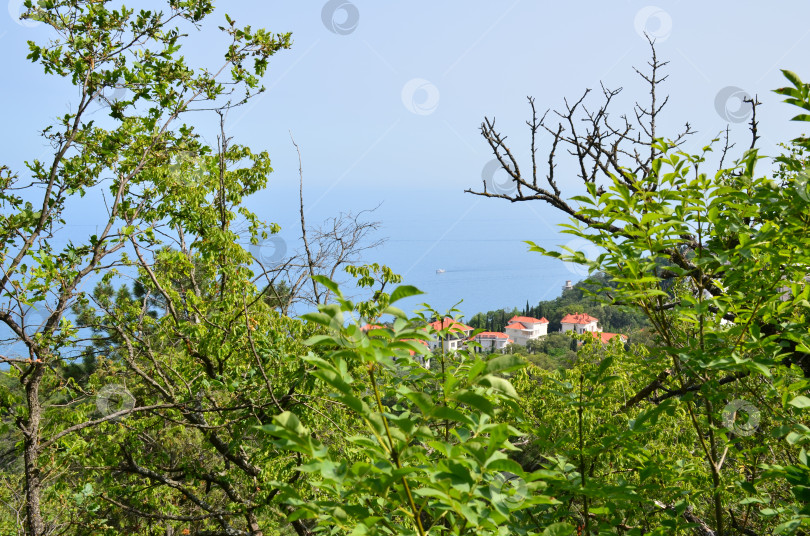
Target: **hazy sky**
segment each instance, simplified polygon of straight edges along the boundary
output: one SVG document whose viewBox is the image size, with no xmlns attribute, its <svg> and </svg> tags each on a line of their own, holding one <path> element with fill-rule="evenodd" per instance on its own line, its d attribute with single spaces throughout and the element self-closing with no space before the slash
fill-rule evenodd
<svg viewBox="0 0 810 536">
<path fill-rule="evenodd" d="M 236 141 L 271 153 L 275 170 L 268 190 L 249 201 L 265 220 L 279 222 L 289 251 L 297 246 L 296 216 L 298 161 L 289 137 L 291 131 L 302 150 L 309 221 L 314 223 L 340 211 L 356 211 L 382 205 L 374 215 L 390 241 L 366 260 L 388 263 L 408 281 L 430 292 L 427 300 L 443 308 L 465 297 L 465 313 L 556 297 L 564 279 L 581 279 L 582 272 L 526 252 L 525 239 L 549 246 L 570 242 L 554 225 L 563 218 L 541 203 L 517 204 L 465 195 L 463 189 L 480 186 L 485 166 L 493 158 L 478 130 L 484 116 L 494 117 L 527 168 L 527 95 L 535 96 L 539 110 L 561 106 L 564 98 L 577 98 L 585 88 L 625 87 L 613 113 L 631 113 L 633 100 L 645 98 L 645 88 L 631 67 L 645 68 L 650 49 L 642 34 L 645 30 L 656 38 L 659 57 L 668 61 L 670 103 L 658 131 L 666 137 L 688 120 L 698 132 L 689 147 L 702 147 L 730 123 L 736 142 L 747 145 L 746 111 L 738 112 L 740 94 L 759 95 L 761 147 L 772 155 L 776 144 L 800 133 L 788 120 L 794 112 L 769 90 L 784 85 L 779 68 L 787 68 L 810 80 L 810 2 L 775 2 L 664 2 L 652 7 L 645 2 L 431 1 L 241 1 L 220 2 L 212 21 L 182 49 L 192 65 L 217 66 L 221 60 L 225 42 L 216 31 L 226 12 L 239 23 L 293 34 L 294 46 L 273 58 L 265 81 L 268 91 L 248 107 L 231 112 L 227 128 Z M 27 39 L 47 39 L 46 27 L 15 21 L 21 1 L 11 0 L 0 18 L 4 106 L 0 159 L 19 170 L 23 159 L 37 156 L 44 150 L 37 132 L 77 100 L 62 82 L 45 76 L 25 59 Z M 570 162 L 560 161 L 560 186 L 577 184 Z M 94 210 L 76 211 L 71 225 L 94 225 Z M 202 132 L 213 132 L 215 117 L 199 117 Z M 541 139 L 543 161 L 547 139 Z"/>
</svg>

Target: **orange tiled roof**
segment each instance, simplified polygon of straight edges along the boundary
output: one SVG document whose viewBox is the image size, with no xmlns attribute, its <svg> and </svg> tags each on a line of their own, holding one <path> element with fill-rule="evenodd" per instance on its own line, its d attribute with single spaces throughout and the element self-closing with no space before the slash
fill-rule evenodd
<svg viewBox="0 0 810 536">
<path fill-rule="evenodd" d="M 502 338 L 509 338 L 505 333 L 497 332 L 482 332 L 473 337 L 478 340 L 479 338 L 483 339 Z"/>
<path fill-rule="evenodd" d="M 592 332 L 594 337 L 598 337 L 603 344 L 608 343 L 612 339 L 616 337 L 620 337 L 622 341 L 626 341 L 628 337 L 622 334 L 605 332 Z"/>
<path fill-rule="evenodd" d="M 451 318 L 447 317 L 440 321 L 436 321 L 429 324 L 434 330 L 438 331 L 444 329 L 450 328 L 450 332 L 470 331 L 474 329 L 473 328 L 456 321 Z"/>
<path fill-rule="evenodd" d="M 523 324 L 519 322 L 515 322 L 508 325 L 507 325 L 505 329 L 522 330 L 528 330 L 531 329 L 527 327 Z"/>
<path fill-rule="evenodd" d="M 370 324 L 366 324 L 360 328 L 362 332 L 367 332 L 372 329 L 386 329 L 386 327 L 387 326 L 374 324 L 374 325 Z"/>
<path fill-rule="evenodd" d="M 537 319 L 533 317 L 521 316 L 513 316 L 509 321 L 509 323 L 517 322 L 522 323 L 549 323 L 549 321 L 544 317 L 540 319 Z"/>
<path fill-rule="evenodd" d="M 588 324 L 592 322 L 598 322 L 598 319 L 582 312 L 577 314 L 569 314 L 562 318 L 561 323 L 578 324 Z"/>
</svg>

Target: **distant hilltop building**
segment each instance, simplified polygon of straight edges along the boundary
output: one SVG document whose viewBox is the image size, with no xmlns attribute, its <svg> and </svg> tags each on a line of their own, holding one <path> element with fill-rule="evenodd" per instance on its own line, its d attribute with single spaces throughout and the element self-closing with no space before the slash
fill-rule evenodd
<svg viewBox="0 0 810 536">
<path fill-rule="evenodd" d="M 564 284 L 562 287 L 563 291 L 567 290 L 571 290 L 574 288 L 571 280 L 566 280 L 565 286 Z"/>
</svg>

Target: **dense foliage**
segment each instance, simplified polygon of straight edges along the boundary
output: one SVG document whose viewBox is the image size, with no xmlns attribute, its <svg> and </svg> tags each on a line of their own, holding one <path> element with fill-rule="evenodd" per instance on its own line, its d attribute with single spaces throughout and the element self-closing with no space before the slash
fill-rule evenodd
<svg viewBox="0 0 810 536">
<path fill-rule="evenodd" d="M 48 161 L 31 160 L 23 172 L 0 164 L 1 321 L 7 330 L 0 377 L 0 533 L 32 536 L 63 535 L 479 535 L 805 535 L 810 533 L 810 468 L 808 460 L 810 393 L 810 232 L 810 194 L 805 156 L 810 139 L 787 142 L 776 172 L 761 171 L 754 119 L 752 148 L 735 155 L 727 141 L 716 169 L 707 171 L 711 147 L 696 155 L 681 151 L 682 136 L 669 141 L 654 132 L 657 59 L 653 50 L 652 104 L 647 142 L 601 124 L 609 114 L 589 115 L 595 129 L 584 135 L 549 127 L 554 143 L 573 144 L 582 162 L 583 195 L 564 197 L 549 173 L 548 186 L 524 175 L 490 122 L 481 131 L 518 186 L 515 201 L 544 200 L 573 218 L 566 231 L 598 247 L 598 258 L 532 247 L 537 252 L 587 266 L 599 276 L 554 300 L 523 311 L 558 321 L 564 312 L 590 312 L 612 331 L 647 324 L 653 344 L 600 343 L 553 334 L 537 344 L 558 361 L 529 363 L 516 354 L 482 355 L 469 348 L 431 354 L 422 341 L 451 334 L 426 327 L 436 310 L 411 316 L 395 307 L 399 300 L 420 293 L 385 266 L 352 264 L 346 270 L 369 299 L 354 301 L 313 262 L 305 266 L 318 309 L 295 319 L 286 314 L 300 281 L 277 280 L 243 247 L 279 230 L 245 208 L 245 198 L 267 186 L 269 155 L 231 142 L 220 120 L 218 145 L 209 148 L 184 119 L 195 108 L 223 116 L 256 95 L 272 55 L 290 46 L 290 36 L 226 23 L 221 29 L 232 41 L 216 70 L 191 69 L 179 53 L 186 31 L 201 27 L 213 9 L 210 2 L 169 0 L 166 13 L 114 8 L 105 0 L 46 0 L 27 12 L 51 27 L 57 38 L 46 45 L 30 44 L 30 60 L 74 85 L 78 105 L 42 131 L 55 149 Z M 109 201 L 97 234 L 60 242 L 66 219 L 80 196 L 103 196 Z M 810 111 L 810 86 L 786 71 L 789 86 L 778 91 L 788 103 Z M 120 86 L 127 95 L 109 103 L 108 118 L 90 120 L 86 113 L 91 102 Z M 497 329 L 501 318 L 483 313 L 473 318 L 479 328 Z M 644 151 L 616 150 L 620 143 L 642 144 Z M 562 114 L 574 129 L 576 105 Z M 541 121 L 532 127 L 532 158 Z"/>
</svg>

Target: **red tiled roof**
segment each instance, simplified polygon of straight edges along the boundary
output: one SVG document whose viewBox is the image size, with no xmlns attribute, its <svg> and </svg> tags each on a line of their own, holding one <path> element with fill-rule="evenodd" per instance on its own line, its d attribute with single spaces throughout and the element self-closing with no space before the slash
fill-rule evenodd
<svg viewBox="0 0 810 536">
<path fill-rule="evenodd" d="M 458 322 L 451 318 L 448 317 L 443 319 L 443 321 L 436 321 L 429 324 L 434 330 L 438 331 L 443 329 L 450 328 L 450 332 L 467 331 L 471 331 L 473 328 Z"/>
<path fill-rule="evenodd" d="M 504 333 L 498 332 L 481 332 L 473 338 L 478 339 L 507 338 L 508 340 L 508 336 Z"/>
<path fill-rule="evenodd" d="M 523 324 L 519 322 L 515 322 L 508 325 L 507 325 L 505 329 L 522 330 L 531 330 Z"/>
<path fill-rule="evenodd" d="M 532 317 L 522 316 L 513 316 L 509 321 L 509 323 L 517 322 L 522 323 L 531 323 L 529 324 L 538 323 L 550 323 L 545 317 L 541 319 L 537 319 Z"/>
<path fill-rule="evenodd" d="M 594 337 L 599 338 L 602 343 L 605 344 L 609 342 L 612 339 L 616 337 L 620 337 L 622 341 L 626 341 L 628 337 L 622 334 L 605 332 L 592 332 Z"/>
<path fill-rule="evenodd" d="M 362 332 L 367 332 L 372 329 L 385 329 L 386 327 L 387 326 L 374 324 L 374 325 L 370 324 L 366 324 L 360 328 Z"/>
<path fill-rule="evenodd" d="M 578 324 L 588 324 L 592 322 L 598 322 L 598 319 L 587 314 L 583 313 L 577 314 L 569 314 L 562 318 L 561 323 Z"/>
</svg>

